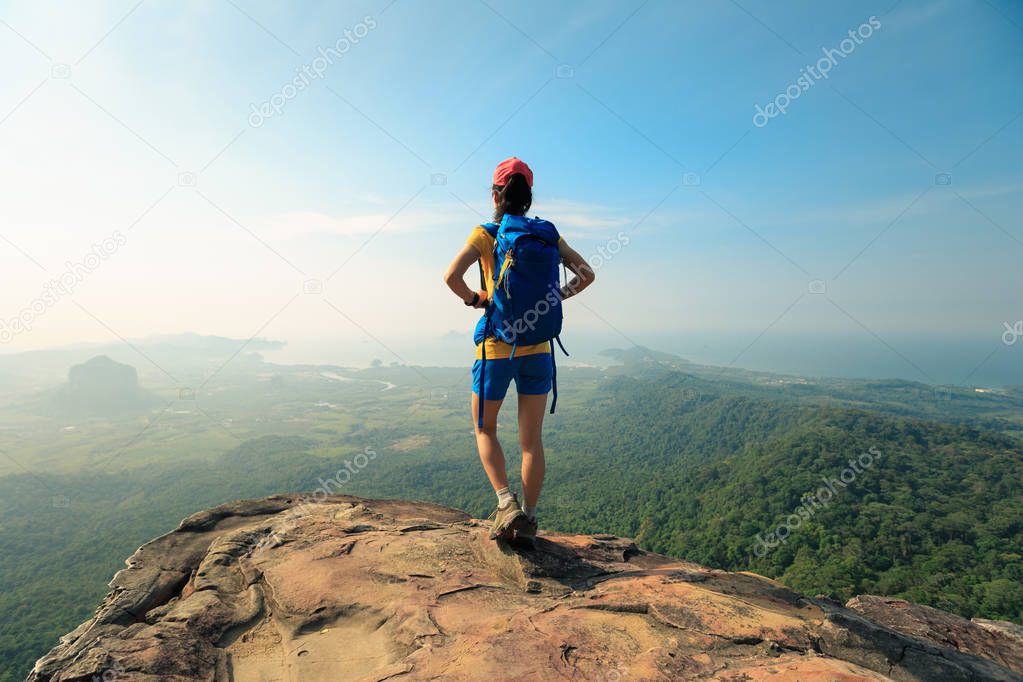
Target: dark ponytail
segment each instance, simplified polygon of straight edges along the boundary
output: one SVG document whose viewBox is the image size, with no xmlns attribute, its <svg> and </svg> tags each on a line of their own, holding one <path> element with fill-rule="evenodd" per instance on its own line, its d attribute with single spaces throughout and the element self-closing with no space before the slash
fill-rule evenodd
<svg viewBox="0 0 1023 682">
<path fill-rule="evenodd" d="M 505 214 L 524 216 L 531 206 L 532 200 L 532 192 L 526 177 L 519 172 L 510 176 L 507 183 L 503 186 L 494 185 L 492 189 L 498 193 L 497 203 L 494 213 L 494 220 L 500 222 Z"/>
</svg>

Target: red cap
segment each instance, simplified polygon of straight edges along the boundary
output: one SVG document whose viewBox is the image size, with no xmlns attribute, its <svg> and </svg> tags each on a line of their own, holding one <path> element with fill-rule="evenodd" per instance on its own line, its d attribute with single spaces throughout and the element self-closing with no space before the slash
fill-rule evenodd
<svg viewBox="0 0 1023 682">
<path fill-rule="evenodd" d="M 512 175 L 519 173 L 525 176 L 528 185 L 532 188 L 533 182 L 533 173 L 526 163 L 514 156 L 503 161 L 496 167 L 493 177 L 493 185 L 498 186 L 504 186 Z"/>
</svg>

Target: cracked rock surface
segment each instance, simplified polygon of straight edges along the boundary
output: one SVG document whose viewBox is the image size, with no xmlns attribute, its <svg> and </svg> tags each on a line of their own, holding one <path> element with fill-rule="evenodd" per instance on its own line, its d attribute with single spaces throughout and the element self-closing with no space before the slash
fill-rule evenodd
<svg viewBox="0 0 1023 682">
<path fill-rule="evenodd" d="M 36 664 L 29 682 L 103 680 L 247 682 L 380 682 L 384 680 L 753 680 L 1022 680 L 1012 624 L 976 623 L 895 600 L 861 596 L 846 606 L 825 600 L 806 598 L 763 576 L 715 570 L 641 551 L 630 540 L 612 536 L 542 534 L 532 551 L 489 541 L 486 524 L 458 511 L 428 503 L 333 496 L 312 504 L 295 495 L 230 503 L 189 517 L 175 530 L 141 547 L 110 583 L 111 590 L 92 619 L 77 628 Z M 969 636 L 954 637 L 948 623 L 967 629 Z"/>
</svg>

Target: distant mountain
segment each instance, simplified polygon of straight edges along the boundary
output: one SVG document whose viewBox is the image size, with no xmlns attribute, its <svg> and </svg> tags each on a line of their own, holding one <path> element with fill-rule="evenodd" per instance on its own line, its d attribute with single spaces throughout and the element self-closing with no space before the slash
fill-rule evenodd
<svg viewBox="0 0 1023 682">
<path fill-rule="evenodd" d="M 55 386 L 63 380 L 70 365 L 83 363 L 96 356 L 102 355 L 121 363 L 133 363 L 146 381 L 163 382 L 169 374 L 186 383 L 195 381 L 202 376 L 212 363 L 222 365 L 230 358 L 231 371 L 249 365 L 244 371 L 252 371 L 251 365 L 263 363 L 259 351 L 279 350 L 285 346 L 285 342 L 256 337 L 249 339 L 236 339 L 189 333 L 153 335 L 140 339 L 131 339 L 127 342 L 78 344 L 0 355 L 0 376 L 4 376 L 4 386 L 22 390 L 31 390 L 40 386 Z"/>
<path fill-rule="evenodd" d="M 234 353 L 243 343 L 246 351 L 277 350 L 284 348 L 286 342 L 257 337 L 246 340 L 242 340 L 212 335 L 202 335 L 190 332 L 175 334 L 155 334 L 146 337 L 140 341 L 144 346 L 168 346 L 183 351 L 202 351 L 213 355 Z"/>
<path fill-rule="evenodd" d="M 104 355 L 92 358 L 84 363 L 72 366 L 69 371 L 67 384 L 57 391 L 53 397 L 52 404 L 59 412 L 72 415 L 115 416 L 149 409 L 160 402 L 157 398 L 139 386 L 136 369 L 130 365 L 119 363 Z"/>
<path fill-rule="evenodd" d="M 598 355 L 610 358 L 625 365 L 666 363 L 673 365 L 689 365 L 690 361 L 673 354 L 654 350 L 641 346 L 633 346 L 632 348 L 624 349 L 613 348 L 602 351 Z"/>
</svg>

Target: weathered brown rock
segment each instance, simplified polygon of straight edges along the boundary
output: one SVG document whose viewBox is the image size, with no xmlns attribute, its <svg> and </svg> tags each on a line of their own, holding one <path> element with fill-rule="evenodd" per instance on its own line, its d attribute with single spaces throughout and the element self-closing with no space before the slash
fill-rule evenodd
<svg viewBox="0 0 1023 682">
<path fill-rule="evenodd" d="M 101 679 L 318 682 L 404 680 L 806 680 L 1020 680 L 1016 659 L 997 645 L 1008 637 L 995 628 L 974 624 L 969 645 L 935 634 L 924 625 L 905 626 L 873 603 L 871 615 L 824 600 L 809 599 L 757 575 L 714 570 L 638 550 L 631 541 L 611 536 L 543 535 L 531 551 L 489 542 L 485 525 L 458 511 L 431 504 L 334 496 L 312 505 L 287 495 L 225 505 L 190 517 L 178 529 L 141 547 L 111 582 L 112 590 L 92 619 L 64 637 L 28 677 L 33 682 Z"/>
<path fill-rule="evenodd" d="M 1006 621 L 985 619 L 981 618 L 974 618 L 970 621 L 985 629 L 997 633 L 1009 641 L 1014 644 L 1016 652 L 1023 652 L 1023 626 Z"/>
<path fill-rule="evenodd" d="M 904 600 L 870 595 L 860 595 L 848 601 L 846 607 L 866 616 L 872 620 L 911 637 L 943 647 L 970 653 L 994 661 L 1016 673 L 1023 674 L 1023 628 L 1011 623 L 983 620 L 974 621 L 927 606 L 914 604 Z"/>
</svg>

